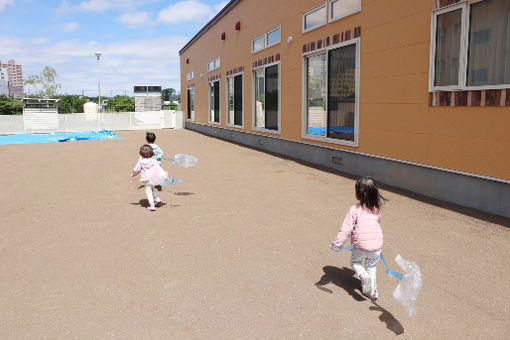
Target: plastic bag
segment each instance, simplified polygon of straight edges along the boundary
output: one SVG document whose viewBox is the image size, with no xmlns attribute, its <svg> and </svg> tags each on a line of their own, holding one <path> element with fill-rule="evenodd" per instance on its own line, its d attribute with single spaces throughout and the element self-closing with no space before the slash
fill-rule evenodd
<svg viewBox="0 0 510 340">
<path fill-rule="evenodd" d="M 422 286 L 422 277 L 420 269 L 416 263 L 411 261 L 406 260 L 398 254 L 395 260 L 404 273 L 400 283 L 393 292 L 393 297 L 405 307 L 409 315 L 412 316 L 416 314 L 416 304 L 417 298 Z"/>
<path fill-rule="evenodd" d="M 198 158 L 192 155 L 188 154 L 177 154 L 173 157 L 175 161 L 179 166 L 189 168 L 187 167 L 192 167 L 196 165 L 198 161 Z"/>
</svg>

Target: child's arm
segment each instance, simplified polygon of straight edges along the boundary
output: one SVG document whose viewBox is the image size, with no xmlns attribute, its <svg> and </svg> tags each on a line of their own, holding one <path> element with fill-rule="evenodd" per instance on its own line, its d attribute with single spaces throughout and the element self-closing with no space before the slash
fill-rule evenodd
<svg viewBox="0 0 510 340">
<path fill-rule="evenodd" d="M 131 174 L 131 177 L 135 177 L 137 175 L 141 172 L 141 157 L 140 157 Z"/>
<path fill-rule="evenodd" d="M 158 146 L 157 146 L 153 148 L 154 157 L 157 161 L 161 161 L 162 157 L 163 157 L 163 153 L 162 149 Z"/>
<path fill-rule="evenodd" d="M 332 245 L 338 248 L 341 248 L 342 246 L 351 234 L 354 226 L 356 224 L 356 220 L 355 207 L 354 205 L 348 212 L 336 237 L 332 242 Z"/>
</svg>

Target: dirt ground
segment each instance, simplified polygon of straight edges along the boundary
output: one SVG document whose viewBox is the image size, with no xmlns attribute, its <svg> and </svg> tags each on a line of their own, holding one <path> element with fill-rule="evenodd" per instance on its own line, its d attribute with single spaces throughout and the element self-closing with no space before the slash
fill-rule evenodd
<svg viewBox="0 0 510 340">
<path fill-rule="evenodd" d="M 422 270 L 423 286 L 418 299 L 416 316 L 410 318 L 403 306 L 391 297 L 399 281 L 385 274 L 383 263 L 378 264 L 379 301 L 375 305 L 360 295 L 360 285 L 349 266 L 350 252 L 334 253 L 328 247 L 338 230 L 348 208 L 354 203 L 354 179 L 185 130 L 159 130 L 156 142 L 170 157 L 176 153 L 191 153 L 199 158 L 198 166 L 184 169 L 165 161 L 164 165 L 170 176 L 184 181 L 164 188 L 159 195 L 165 204 L 152 213 L 146 209 L 147 200 L 138 178 L 131 180 L 129 175 L 137 160 L 139 146 L 144 143 L 145 131 L 119 132 L 126 139 L 0 146 L 1 169 L 0 246 L 0 339 L 296 339 L 393 338 L 419 339 L 510 338 L 510 224 L 508 220 L 467 214 L 387 190 L 382 192 L 389 200 L 383 209 L 384 254 L 392 270 L 400 271 L 394 259 L 397 254 L 416 262 Z"/>
</svg>

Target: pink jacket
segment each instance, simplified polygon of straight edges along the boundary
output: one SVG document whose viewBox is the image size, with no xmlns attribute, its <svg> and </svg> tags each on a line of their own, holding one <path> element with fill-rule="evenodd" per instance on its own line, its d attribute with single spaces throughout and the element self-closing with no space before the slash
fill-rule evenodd
<svg viewBox="0 0 510 340">
<path fill-rule="evenodd" d="M 332 243 L 338 247 L 342 247 L 342 246 L 350 235 L 354 249 L 365 250 L 369 251 L 381 249 L 383 244 L 383 236 L 380 224 L 380 220 L 381 216 L 380 211 L 372 212 L 366 208 L 363 208 L 359 202 L 350 208 L 343 222 L 342 226 L 335 239 Z"/>
<path fill-rule="evenodd" d="M 168 173 L 163 170 L 159 165 L 157 161 L 153 158 L 144 158 L 140 157 L 138 161 L 133 170 L 132 175 L 135 176 L 141 172 L 141 177 L 140 181 L 143 182 L 148 183 L 152 185 L 158 185 L 162 183 L 168 177 Z"/>
</svg>

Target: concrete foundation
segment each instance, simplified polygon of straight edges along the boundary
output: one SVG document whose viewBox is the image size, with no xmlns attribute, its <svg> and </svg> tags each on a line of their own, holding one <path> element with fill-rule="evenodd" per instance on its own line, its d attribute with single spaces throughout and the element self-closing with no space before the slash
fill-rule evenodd
<svg viewBox="0 0 510 340">
<path fill-rule="evenodd" d="M 370 175 L 380 183 L 409 191 L 432 198 L 496 215 L 510 218 L 510 182 L 502 179 L 492 178 L 414 163 L 354 152 L 287 140 L 276 137 L 250 133 L 190 122 L 186 122 L 184 128 L 222 139 L 321 166 L 356 176 Z"/>
</svg>

